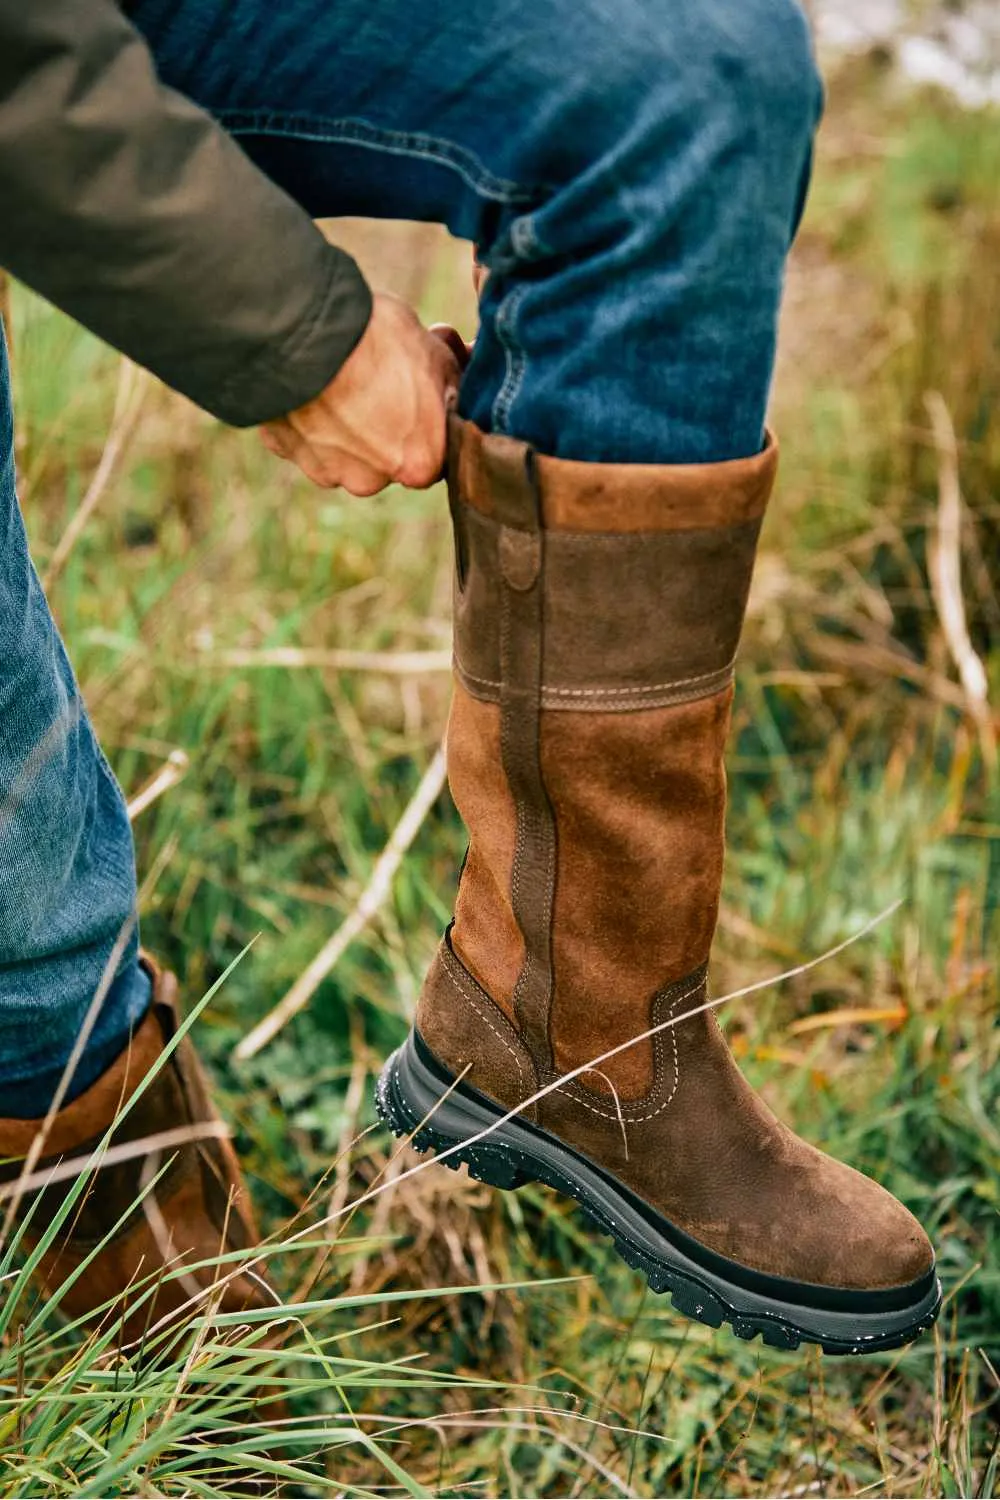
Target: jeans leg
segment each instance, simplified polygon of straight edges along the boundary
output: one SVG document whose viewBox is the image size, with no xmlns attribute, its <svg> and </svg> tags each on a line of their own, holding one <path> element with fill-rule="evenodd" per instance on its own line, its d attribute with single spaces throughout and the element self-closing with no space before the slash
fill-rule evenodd
<svg viewBox="0 0 1000 1500">
<path fill-rule="evenodd" d="M 150 983 L 137 961 L 136 884 L 133 844 L 123 797 L 98 746 L 70 666 L 30 558 L 15 489 L 12 412 L 6 349 L 0 328 L 0 1114 L 34 1118 L 46 1110 L 118 937 L 128 935 L 115 976 L 74 1076 L 68 1098 L 82 1092 L 119 1053 L 149 1003 Z"/>
<path fill-rule="evenodd" d="M 268 172 L 317 216 L 352 214 L 437 220 L 478 243 L 491 274 L 481 306 L 482 328 L 461 395 L 461 411 L 487 430 L 507 431 L 558 457 L 625 462 L 704 462 L 748 455 L 759 448 L 772 366 L 785 257 L 801 211 L 821 93 L 805 20 L 794 0 L 443 0 L 422 7 L 407 0 L 132 0 L 131 15 L 150 42 L 163 78 L 214 112 Z"/>
</svg>

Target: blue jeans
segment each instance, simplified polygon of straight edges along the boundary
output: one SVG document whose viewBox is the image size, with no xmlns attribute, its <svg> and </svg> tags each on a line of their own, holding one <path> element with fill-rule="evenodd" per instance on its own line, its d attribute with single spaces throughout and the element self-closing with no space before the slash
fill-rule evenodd
<svg viewBox="0 0 1000 1500">
<path fill-rule="evenodd" d="M 66 655 L 31 561 L 14 487 L 13 431 L 6 344 L 0 335 L 0 1114 L 31 1117 L 45 1112 L 108 961 L 121 954 L 115 981 L 102 1006 L 70 1095 L 89 1084 L 115 1058 L 149 1001 L 149 981 L 137 964 L 136 879 L 130 827 L 122 795 L 96 741 Z"/>
<path fill-rule="evenodd" d="M 509 432 L 556 456 L 589 461 L 695 463 L 747 456 L 760 446 L 773 357 L 784 262 L 804 201 L 821 91 L 802 14 L 793 0 L 449 0 L 426 6 L 405 0 L 130 0 L 129 14 L 151 44 L 162 79 L 210 109 L 262 167 L 315 216 L 354 215 L 435 220 L 474 242 L 491 273 L 481 303 L 481 329 L 461 393 L 461 411 L 485 429 Z M 118 930 L 131 918 L 135 897 L 132 847 L 122 804 L 89 728 L 52 622 L 26 558 L 5 431 L 0 431 L 0 521 L 6 538 L 0 558 L 0 798 L 14 801 L 14 820 L 0 828 L 0 1079 L 37 1080 L 36 1104 L 66 1052 Z M 109 1046 L 122 1041 L 143 1000 L 141 976 L 130 950 L 77 1083 L 95 1075 Z"/>
</svg>

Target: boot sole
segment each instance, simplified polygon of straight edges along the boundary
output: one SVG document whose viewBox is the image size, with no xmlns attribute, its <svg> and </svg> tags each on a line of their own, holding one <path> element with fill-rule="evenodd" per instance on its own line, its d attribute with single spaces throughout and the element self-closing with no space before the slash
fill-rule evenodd
<svg viewBox="0 0 1000 1500">
<path fill-rule="evenodd" d="M 479 1091 L 456 1080 L 415 1030 L 385 1064 L 376 1088 L 376 1110 L 397 1137 L 410 1137 L 417 1151 L 451 1152 L 443 1164 L 455 1170 L 464 1164 L 472 1177 L 497 1188 L 513 1189 L 530 1182 L 541 1182 L 578 1201 L 593 1228 L 611 1237 L 621 1258 L 644 1275 L 653 1292 L 670 1293 L 676 1310 L 715 1329 L 727 1322 L 739 1338 L 749 1341 L 759 1335 L 770 1347 L 793 1351 L 802 1343 L 817 1344 L 829 1355 L 858 1354 L 895 1348 L 916 1338 L 933 1324 L 941 1305 L 941 1287 L 933 1267 L 911 1285 L 876 1292 L 829 1288 L 762 1274 L 709 1250 L 642 1201 L 624 1183 L 551 1134 L 518 1117 L 496 1125 L 506 1112 Z M 489 1128 L 489 1136 L 470 1145 L 462 1144 Z"/>
</svg>

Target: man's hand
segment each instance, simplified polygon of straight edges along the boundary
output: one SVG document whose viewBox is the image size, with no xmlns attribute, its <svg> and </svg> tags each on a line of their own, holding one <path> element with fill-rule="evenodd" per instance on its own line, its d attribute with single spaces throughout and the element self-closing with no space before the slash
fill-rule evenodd
<svg viewBox="0 0 1000 1500">
<path fill-rule="evenodd" d="M 456 399 L 462 370 L 457 351 L 465 348 L 455 331 L 442 327 L 426 330 L 410 307 L 392 295 L 376 293 L 370 322 L 361 340 L 329 385 L 312 402 L 260 428 L 263 441 L 270 451 L 295 463 L 310 480 L 323 487 L 342 487 L 357 496 L 370 496 L 394 480 L 414 489 L 428 487 L 441 476 L 446 456 L 446 414 Z"/>
</svg>

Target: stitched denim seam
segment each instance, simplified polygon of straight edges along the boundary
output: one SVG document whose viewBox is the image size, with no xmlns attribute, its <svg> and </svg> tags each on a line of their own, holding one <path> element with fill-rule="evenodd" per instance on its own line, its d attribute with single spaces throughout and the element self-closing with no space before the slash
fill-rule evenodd
<svg viewBox="0 0 1000 1500">
<path fill-rule="evenodd" d="M 505 352 L 506 369 L 504 379 L 494 401 L 492 409 L 492 423 L 494 432 L 508 433 L 512 405 L 520 392 L 524 377 L 526 360 L 524 352 L 518 341 L 516 329 L 516 319 L 522 300 L 528 289 L 528 284 L 523 284 L 515 289 L 502 303 L 495 316 L 495 329 L 497 337 Z"/>
<path fill-rule="evenodd" d="M 539 238 L 535 216 L 527 213 L 515 220 L 511 227 L 511 241 L 516 255 L 520 258 L 528 260 L 539 259 L 553 254 L 549 247 Z"/>
<path fill-rule="evenodd" d="M 332 120 L 322 117 L 266 111 L 221 110 L 215 116 L 231 135 L 255 134 L 333 144 L 342 143 L 433 162 L 456 172 L 479 196 L 506 203 L 533 202 L 539 191 L 551 191 L 544 185 L 530 189 L 491 173 L 473 153 L 444 139 L 420 133 L 396 131 L 373 125 L 363 119 L 351 118 Z"/>
</svg>

